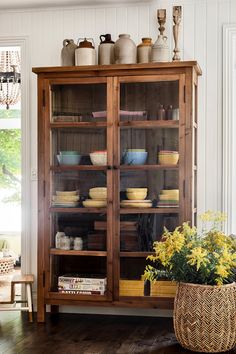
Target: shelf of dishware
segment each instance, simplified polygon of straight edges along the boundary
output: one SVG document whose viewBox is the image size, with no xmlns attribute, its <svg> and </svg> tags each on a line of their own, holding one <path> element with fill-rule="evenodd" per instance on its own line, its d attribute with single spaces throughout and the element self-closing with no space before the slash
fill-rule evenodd
<svg viewBox="0 0 236 354">
<path fill-rule="evenodd" d="M 171 213 L 178 214 L 180 211 L 181 210 L 177 207 L 162 207 L 164 208 L 158 207 L 149 207 L 149 208 L 142 209 L 144 208 L 121 208 L 119 211 L 120 214 L 166 214 Z"/>
<path fill-rule="evenodd" d="M 98 165 L 100 166 L 94 165 L 76 165 L 70 164 L 72 165 L 64 165 L 54 166 L 50 166 L 50 170 L 56 172 L 60 172 L 74 170 L 74 171 L 79 170 L 87 170 L 100 171 L 109 169 L 109 166 L 103 165 Z"/>
<path fill-rule="evenodd" d="M 49 208 L 50 212 L 59 213 L 96 213 L 105 214 L 107 213 L 107 209 L 106 208 L 102 208 L 96 207 L 98 208 L 90 207 L 92 208 L 81 207 L 75 208 L 77 207 L 72 207 L 66 206 L 68 207 L 51 207 Z"/>
<path fill-rule="evenodd" d="M 123 165 L 117 166 L 117 169 L 124 170 L 178 170 L 179 166 L 180 165 L 174 164 L 165 165 L 155 164 L 144 164 L 142 165 Z"/>
</svg>

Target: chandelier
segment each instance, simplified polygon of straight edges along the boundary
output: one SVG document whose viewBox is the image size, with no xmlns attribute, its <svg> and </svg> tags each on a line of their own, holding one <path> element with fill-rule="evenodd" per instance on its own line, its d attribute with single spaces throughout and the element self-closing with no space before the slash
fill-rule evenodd
<svg viewBox="0 0 236 354">
<path fill-rule="evenodd" d="M 6 106 L 6 109 L 9 109 L 10 105 L 14 105 L 19 102 L 21 94 L 20 81 L 21 83 L 20 66 L 20 54 L 19 50 L 5 50 L 0 52 L 0 105 Z"/>
</svg>

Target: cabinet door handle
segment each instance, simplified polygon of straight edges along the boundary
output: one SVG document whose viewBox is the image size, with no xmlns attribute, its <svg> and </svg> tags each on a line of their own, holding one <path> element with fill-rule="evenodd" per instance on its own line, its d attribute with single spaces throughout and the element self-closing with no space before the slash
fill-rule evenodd
<svg viewBox="0 0 236 354">
<path fill-rule="evenodd" d="M 112 169 L 112 166 L 107 166 L 107 169 L 110 170 Z"/>
<path fill-rule="evenodd" d="M 112 167 L 116 170 L 118 169 L 118 166 L 116 166 Z"/>
</svg>

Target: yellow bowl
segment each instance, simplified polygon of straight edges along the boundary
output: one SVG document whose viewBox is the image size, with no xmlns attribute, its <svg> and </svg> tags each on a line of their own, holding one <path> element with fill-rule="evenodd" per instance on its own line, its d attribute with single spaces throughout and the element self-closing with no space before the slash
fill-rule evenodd
<svg viewBox="0 0 236 354">
<path fill-rule="evenodd" d="M 159 196 L 159 200 L 165 200 L 163 201 L 168 200 L 172 200 L 179 201 L 179 196 L 171 194 L 160 194 Z"/>
<path fill-rule="evenodd" d="M 94 208 L 106 207 L 107 205 L 107 201 L 101 200 L 96 200 L 88 199 L 82 202 L 82 203 L 84 207 L 96 207 Z"/>
<path fill-rule="evenodd" d="M 59 196 L 77 196 L 78 194 L 78 190 L 74 190 L 76 191 L 56 191 L 56 195 Z"/>
<path fill-rule="evenodd" d="M 107 197 L 107 188 L 105 187 L 98 187 L 96 188 L 91 188 L 89 191 L 89 196 L 93 199 L 95 200 L 100 199 L 106 199 Z"/>
<path fill-rule="evenodd" d="M 179 159 L 179 154 L 159 154 L 159 164 L 162 165 L 168 165 L 168 164 L 172 165 L 176 165 L 178 163 Z"/>
<path fill-rule="evenodd" d="M 129 200 L 144 200 L 147 196 L 147 192 L 145 191 L 141 191 L 143 192 L 126 192 L 126 195 Z"/>
<path fill-rule="evenodd" d="M 148 188 L 126 188 L 126 192 L 144 192 L 144 190 L 147 194 Z"/>
</svg>

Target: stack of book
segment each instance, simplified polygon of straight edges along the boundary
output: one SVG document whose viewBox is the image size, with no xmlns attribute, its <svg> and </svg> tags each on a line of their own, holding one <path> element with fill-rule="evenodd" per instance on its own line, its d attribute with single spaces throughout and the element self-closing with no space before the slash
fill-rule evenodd
<svg viewBox="0 0 236 354">
<path fill-rule="evenodd" d="M 107 278 L 105 277 L 98 276 L 94 275 L 90 275 L 86 276 L 87 275 L 71 274 L 67 274 L 58 277 L 58 289 L 59 293 L 72 294 L 98 295 L 104 295 L 105 292 L 107 287 Z"/>
</svg>

